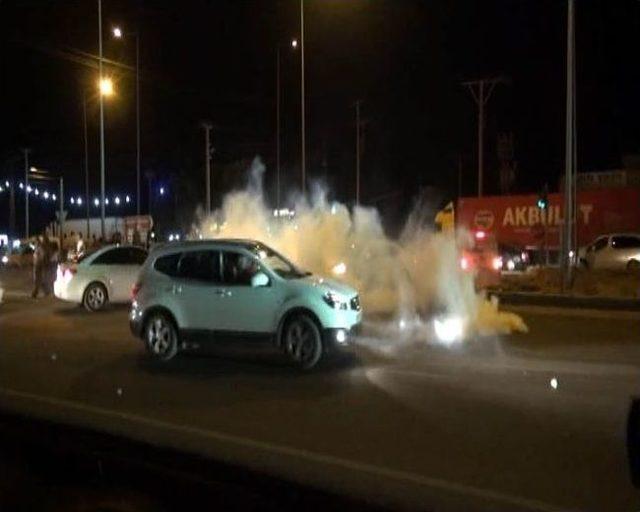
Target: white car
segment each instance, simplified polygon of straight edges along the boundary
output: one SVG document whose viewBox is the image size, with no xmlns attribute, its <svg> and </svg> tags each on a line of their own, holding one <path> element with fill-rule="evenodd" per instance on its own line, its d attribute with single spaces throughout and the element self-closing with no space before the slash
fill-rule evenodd
<svg viewBox="0 0 640 512">
<path fill-rule="evenodd" d="M 589 269 L 628 270 L 640 270 L 640 234 L 634 233 L 622 233 L 618 234 L 613 234 L 603 235 L 597 238 L 585 248 L 581 258 L 581 264 Z"/>
<path fill-rule="evenodd" d="M 58 265 L 56 279 L 54 283 L 54 293 L 57 298 L 85 305 L 86 309 L 93 312 L 103 309 L 108 302 L 115 303 L 125 303 L 131 301 L 131 291 L 137 276 L 147 256 L 147 252 L 143 249 L 135 246 L 119 245 L 110 245 L 81 257 L 77 263 L 64 263 Z"/>
<path fill-rule="evenodd" d="M 275 251 L 259 242 L 248 240 L 220 240 L 175 243 L 152 252 L 142 270 L 134 287 L 130 318 L 131 331 L 144 341 L 150 355 L 161 361 L 168 361 L 184 348 L 236 337 L 268 340 L 273 342 L 305 370 L 316 365 L 325 353 L 349 348 L 363 318 L 358 293 L 349 286 L 304 272 Z"/>
</svg>

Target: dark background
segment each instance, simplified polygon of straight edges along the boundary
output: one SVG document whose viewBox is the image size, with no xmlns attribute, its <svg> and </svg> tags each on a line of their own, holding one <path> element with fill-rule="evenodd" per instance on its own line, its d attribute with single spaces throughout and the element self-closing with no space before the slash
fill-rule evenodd
<svg viewBox="0 0 640 512">
<path fill-rule="evenodd" d="M 537 191 L 547 182 L 554 189 L 564 162 L 566 2 L 557 0 L 305 0 L 308 175 L 329 184 L 331 198 L 352 203 L 355 192 L 355 143 L 354 100 L 363 99 L 362 115 L 366 123 L 362 165 L 362 201 L 379 207 L 389 227 L 398 224 L 420 190 L 437 203 L 456 196 L 458 189 L 458 159 L 462 158 L 462 195 L 476 191 L 476 105 L 460 81 L 498 75 L 510 76 L 511 84 L 497 86 L 487 108 L 485 193 L 498 193 L 497 133 L 513 132 L 518 169 L 513 191 Z M 289 48 L 290 37 L 299 37 L 299 3 L 295 0 L 193 0 L 177 2 L 103 0 L 104 57 L 134 65 L 134 39 L 112 40 L 110 30 L 115 23 L 141 34 L 141 77 L 142 171 L 153 178 L 152 213 L 166 223 L 189 225 L 197 203 L 204 199 L 204 135 L 199 122 L 209 118 L 213 124 L 213 199 L 217 206 L 223 194 L 243 183 L 245 167 L 259 154 L 267 165 L 266 188 L 270 202 L 275 200 L 275 68 L 277 43 L 282 49 L 282 181 L 291 192 L 300 184 L 300 53 Z M 97 55 L 97 2 L 69 0 L 0 0 L 0 179 L 18 177 L 24 171 L 20 147 L 31 147 L 33 164 L 64 174 L 69 194 L 84 196 L 82 88 L 94 88 L 98 71 L 69 56 L 81 51 Z M 639 152 L 639 65 L 640 3 L 634 0 L 577 0 L 576 13 L 578 170 L 584 171 L 621 168 L 623 155 Z M 106 101 L 107 193 L 135 196 L 135 75 L 125 70 L 106 67 L 116 77 L 116 95 Z M 91 196 L 99 195 L 98 104 L 93 91 L 89 104 Z M 53 204 L 33 201 L 33 228 L 41 227 L 53 218 Z M 8 229 L 7 193 L 0 194 L 0 233 Z M 143 212 L 148 208 L 147 180 L 143 178 Z M 17 202 L 18 230 L 24 216 L 21 198 Z M 161 199 L 156 192 L 161 184 L 169 192 Z M 71 206 L 70 216 L 84 214 Z"/>
</svg>

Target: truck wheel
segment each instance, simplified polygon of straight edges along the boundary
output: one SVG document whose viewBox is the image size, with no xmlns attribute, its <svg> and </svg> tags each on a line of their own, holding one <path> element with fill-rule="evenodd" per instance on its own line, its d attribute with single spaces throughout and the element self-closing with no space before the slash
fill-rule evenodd
<svg viewBox="0 0 640 512">
<path fill-rule="evenodd" d="M 323 347 L 320 330 L 312 318 L 305 314 L 301 313 L 288 320 L 283 333 L 283 345 L 286 353 L 298 366 L 305 370 L 310 370 L 318 363 L 323 354 Z"/>
</svg>

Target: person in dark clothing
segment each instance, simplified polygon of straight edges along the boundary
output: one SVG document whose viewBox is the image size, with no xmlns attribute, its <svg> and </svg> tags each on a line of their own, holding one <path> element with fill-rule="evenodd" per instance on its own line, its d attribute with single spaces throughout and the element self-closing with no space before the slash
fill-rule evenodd
<svg viewBox="0 0 640 512">
<path fill-rule="evenodd" d="M 48 248 L 45 244 L 42 236 L 39 236 L 37 240 L 35 249 L 33 255 L 33 277 L 34 287 L 32 293 L 32 298 L 37 298 L 39 291 L 42 290 L 43 294 L 47 296 L 48 292 L 45 286 L 44 281 L 46 270 L 48 265 L 47 256 Z"/>
</svg>

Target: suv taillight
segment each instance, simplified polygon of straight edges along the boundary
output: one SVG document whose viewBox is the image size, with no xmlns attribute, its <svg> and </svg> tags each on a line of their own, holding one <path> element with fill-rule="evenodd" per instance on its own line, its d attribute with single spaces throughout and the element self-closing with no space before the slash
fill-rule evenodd
<svg viewBox="0 0 640 512">
<path fill-rule="evenodd" d="M 142 286 L 142 283 L 138 282 L 137 282 L 132 286 L 131 293 L 131 300 L 135 300 Z"/>
</svg>

